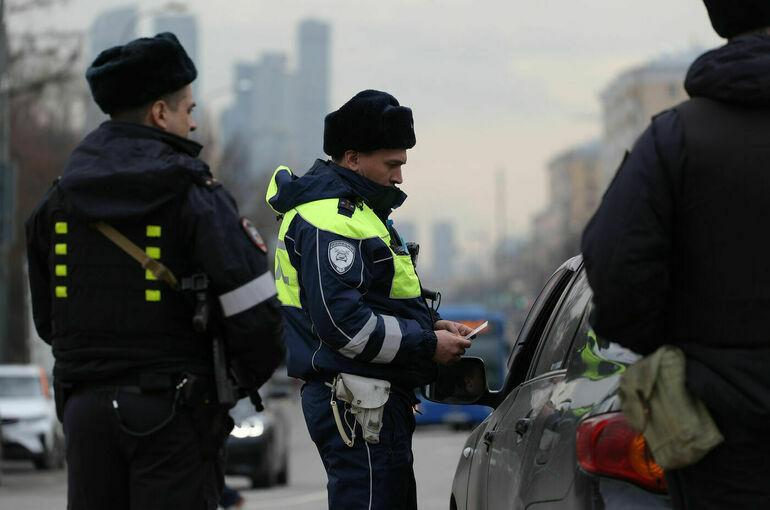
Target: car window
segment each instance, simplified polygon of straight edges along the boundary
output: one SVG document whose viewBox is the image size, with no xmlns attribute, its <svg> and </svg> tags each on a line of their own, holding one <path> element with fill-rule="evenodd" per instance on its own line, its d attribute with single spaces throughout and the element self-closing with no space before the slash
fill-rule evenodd
<svg viewBox="0 0 770 510">
<path fill-rule="evenodd" d="M 0 379 L 0 398 L 40 397 L 43 393 L 42 391 L 39 377 L 29 376 L 2 376 Z"/>
<path fill-rule="evenodd" d="M 554 319 L 546 336 L 541 344 L 536 366 L 532 375 L 532 378 L 544 373 L 563 368 L 565 359 L 583 317 L 591 296 L 590 288 L 588 285 L 585 271 L 581 271 L 568 293 Z"/>
<path fill-rule="evenodd" d="M 502 391 L 507 393 L 524 381 L 538 342 L 547 324 L 553 310 L 556 306 L 564 290 L 575 274 L 573 270 L 563 266 L 551 276 L 531 308 L 508 360 L 508 375 Z"/>
</svg>

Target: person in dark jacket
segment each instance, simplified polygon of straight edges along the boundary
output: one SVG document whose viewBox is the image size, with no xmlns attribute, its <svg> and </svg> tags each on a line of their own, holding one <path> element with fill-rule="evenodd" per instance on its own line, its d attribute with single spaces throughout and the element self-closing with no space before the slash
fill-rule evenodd
<svg viewBox="0 0 770 510">
<path fill-rule="evenodd" d="M 102 51 L 85 73 L 96 103 L 112 118 L 93 131 L 75 149 L 60 176 L 26 223 L 28 257 L 34 321 L 40 337 L 53 347 L 55 384 L 66 436 L 68 472 L 68 509 L 113 509 L 215 508 L 223 485 L 221 448 L 232 426 L 226 407 L 217 404 L 213 378 L 211 334 L 192 325 L 197 296 L 189 284 L 207 277 L 210 312 L 209 327 L 222 339 L 240 388 L 254 393 L 282 361 L 285 351 L 281 313 L 272 274 L 268 271 L 265 245 L 248 220 L 239 218 L 233 198 L 212 176 L 206 164 L 197 158 L 202 146 L 186 137 L 196 126 L 192 116 L 194 101 L 189 84 L 196 78 L 196 68 L 172 33 L 163 33 Z M 175 276 L 181 290 L 156 272 L 146 269 L 94 227 L 99 221 L 109 225 Z"/>
<path fill-rule="evenodd" d="M 359 93 L 339 109 L 325 117 L 324 150 L 333 160 L 317 160 L 306 174 L 298 178 L 286 167 L 277 168 L 267 192 L 268 204 L 283 217 L 276 254 L 276 286 L 287 317 L 288 374 L 303 380 L 302 405 L 308 430 L 320 453 L 328 478 L 329 509 L 414 509 L 417 505 L 411 440 L 414 429 L 414 387 L 432 382 L 436 372 L 436 363 L 449 364 L 457 361 L 471 342 L 461 337 L 473 331 L 468 326 L 441 319 L 427 304 L 407 246 L 388 218 L 392 210 L 403 203 L 407 195 L 396 186 L 402 183 L 402 168 L 407 162 L 406 151 L 416 144 L 411 109 L 401 106 L 392 95 L 370 89 Z M 390 393 L 384 408 L 378 442 L 364 440 L 360 424 L 346 410 L 337 425 L 330 402 L 341 410 L 349 408 L 331 391 L 332 382 L 341 372 L 390 383 Z M 342 434 L 354 436 L 347 445 Z"/>
<path fill-rule="evenodd" d="M 700 56 L 690 67 L 684 85 L 691 99 L 655 117 L 626 157 L 583 235 L 582 248 L 595 306 L 591 322 L 596 332 L 645 355 L 665 344 L 678 345 L 687 355 L 687 385 L 706 405 L 726 440 L 695 465 L 665 473 L 675 508 L 764 508 L 770 500 L 770 436 L 770 312 L 770 274 L 767 261 L 770 245 L 764 230 L 770 217 L 770 72 L 770 3 L 762 1 L 705 0 L 714 29 L 729 42 Z"/>
</svg>

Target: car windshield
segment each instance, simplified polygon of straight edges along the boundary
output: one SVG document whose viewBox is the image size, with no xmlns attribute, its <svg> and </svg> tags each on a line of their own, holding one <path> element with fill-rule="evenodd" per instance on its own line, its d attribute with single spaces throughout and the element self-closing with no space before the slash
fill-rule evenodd
<svg viewBox="0 0 770 510">
<path fill-rule="evenodd" d="M 42 391 L 39 377 L 29 376 L 0 376 L 0 398 L 13 398 L 38 397 L 42 395 Z"/>
</svg>

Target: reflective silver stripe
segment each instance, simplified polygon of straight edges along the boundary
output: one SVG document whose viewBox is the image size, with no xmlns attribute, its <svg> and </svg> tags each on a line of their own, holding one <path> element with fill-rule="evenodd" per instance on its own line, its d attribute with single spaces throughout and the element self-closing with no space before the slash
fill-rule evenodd
<svg viewBox="0 0 770 510">
<path fill-rule="evenodd" d="M 219 298 L 225 318 L 239 313 L 259 304 L 277 294 L 273 275 L 268 271 L 246 284 L 229 292 L 219 296 Z"/>
<path fill-rule="evenodd" d="M 352 358 L 361 353 L 366 346 L 370 336 L 375 329 L 377 324 L 377 317 L 373 314 L 371 314 L 370 318 L 357 334 L 344 346 L 340 349 L 340 353 L 348 357 Z"/>
<path fill-rule="evenodd" d="M 285 284 L 288 285 L 290 284 L 289 277 L 285 275 L 283 275 L 282 268 L 280 262 L 276 262 L 276 269 L 275 280 L 277 281 L 281 278 Z"/>
<path fill-rule="evenodd" d="M 381 315 L 385 326 L 385 334 L 382 346 L 379 353 L 372 361 L 374 363 L 390 363 L 394 358 L 400 347 L 402 336 L 400 326 L 397 319 L 393 316 Z"/>
<path fill-rule="evenodd" d="M 277 245 L 277 249 L 287 250 L 286 249 L 285 240 L 278 239 Z"/>
<path fill-rule="evenodd" d="M 369 499 L 369 503 L 368 510 L 371 510 L 372 506 L 373 492 L 373 471 L 371 461 L 371 456 L 369 448 L 368 443 L 364 441 L 367 451 L 368 460 L 369 468 L 369 493 L 370 491 Z"/>
</svg>

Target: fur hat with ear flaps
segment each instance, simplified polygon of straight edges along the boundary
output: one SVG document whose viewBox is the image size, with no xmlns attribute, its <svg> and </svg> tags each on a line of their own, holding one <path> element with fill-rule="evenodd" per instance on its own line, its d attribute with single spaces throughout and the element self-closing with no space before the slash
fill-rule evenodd
<svg viewBox="0 0 770 510">
<path fill-rule="evenodd" d="M 87 70 L 86 77 L 95 101 L 104 113 L 110 114 L 145 105 L 167 94 L 178 91 L 196 79 L 197 73 L 195 66 L 174 34 L 165 31 L 151 38 L 139 38 L 121 46 L 116 46 L 102 51 Z"/>
<path fill-rule="evenodd" d="M 721 36 L 725 38 L 731 38 L 744 33 L 770 26 L 770 3 L 766 0 L 704 0 L 714 30 Z"/>
<path fill-rule="evenodd" d="M 324 152 L 333 157 L 339 157 L 349 150 L 365 152 L 381 149 L 410 149 L 416 144 L 411 109 L 400 105 L 396 98 L 384 92 L 373 90 L 365 90 L 357 94 L 336 111 L 329 113 L 325 118 L 324 141 Z"/>
</svg>

